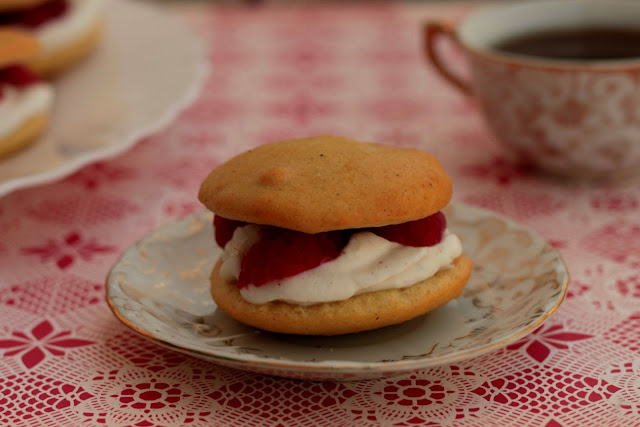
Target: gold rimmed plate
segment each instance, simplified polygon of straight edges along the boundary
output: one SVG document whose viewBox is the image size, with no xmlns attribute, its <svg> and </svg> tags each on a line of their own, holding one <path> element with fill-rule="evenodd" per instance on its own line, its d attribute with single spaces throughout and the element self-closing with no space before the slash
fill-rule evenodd
<svg viewBox="0 0 640 427">
<path fill-rule="evenodd" d="M 453 204 L 446 209 L 449 228 L 461 237 L 465 253 L 474 260 L 474 270 L 462 296 L 439 309 L 402 324 L 356 334 L 332 337 L 307 337 L 268 333 L 239 323 L 217 308 L 209 293 L 209 274 L 220 251 L 214 243 L 211 212 L 201 212 L 159 228 L 127 250 L 107 277 L 107 300 L 116 317 L 139 334 L 163 346 L 229 367 L 280 376 L 314 380 L 356 380 L 388 376 L 460 361 L 500 348 L 530 333 L 543 323 L 560 305 L 567 291 L 568 273 L 560 254 L 538 234 L 493 213 L 461 204 Z"/>
</svg>

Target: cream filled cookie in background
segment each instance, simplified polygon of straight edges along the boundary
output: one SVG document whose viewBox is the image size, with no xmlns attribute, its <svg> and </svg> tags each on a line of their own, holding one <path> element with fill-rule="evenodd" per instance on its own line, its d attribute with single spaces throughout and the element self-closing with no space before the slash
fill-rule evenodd
<svg viewBox="0 0 640 427">
<path fill-rule="evenodd" d="M 333 335 L 363 331 L 403 322 L 428 312 L 460 296 L 471 272 L 472 261 L 462 255 L 461 240 L 446 227 L 446 219 L 441 212 L 452 196 L 452 183 L 436 159 L 424 151 L 391 147 L 330 136 L 321 136 L 263 145 L 236 156 L 213 170 L 200 187 L 199 198 L 214 214 L 215 239 L 223 251 L 211 275 L 211 293 L 218 307 L 238 321 L 273 332 L 314 335 Z"/>
<path fill-rule="evenodd" d="M 26 146 L 37 139 L 45 129 L 49 121 L 49 115 L 53 105 L 54 95 L 53 87 L 49 83 L 41 81 L 37 74 L 21 63 L 39 54 L 39 43 L 28 33 L 13 29 L 0 29 L 0 159 Z"/>
<path fill-rule="evenodd" d="M 42 75 L 47 76 L 56 75 L 74 65 L 87 56 L 96 46 L 101 38 L 103 26 L 103 0 L 43 0 L 37 1 L 25 0 L 21 2 L 17 0 L 0 0 L 0 25 L 21 27 L 31 32 L 41 45 L 41 52 L 27 63 L 31 68 Z"/>
</svg>

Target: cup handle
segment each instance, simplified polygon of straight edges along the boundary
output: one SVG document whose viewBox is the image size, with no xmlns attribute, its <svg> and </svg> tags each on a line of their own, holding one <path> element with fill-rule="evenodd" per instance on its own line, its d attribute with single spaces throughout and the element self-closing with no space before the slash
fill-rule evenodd
<svg viewBox="0 0 640 427">
<path fill-rule="evenodd" d="M 457 45 L 460 46 L 453 27 L 447 24 L 438 22 L 429 22 L 424 27 L 424 47 L 426 56 L 439 73 L 450 83 L 466 95 L 470 96 L 473 94 L 471 85 L 451 71 L 435 48 L 438 38 L 443 37 L 448 38 Z"/>
</svg>

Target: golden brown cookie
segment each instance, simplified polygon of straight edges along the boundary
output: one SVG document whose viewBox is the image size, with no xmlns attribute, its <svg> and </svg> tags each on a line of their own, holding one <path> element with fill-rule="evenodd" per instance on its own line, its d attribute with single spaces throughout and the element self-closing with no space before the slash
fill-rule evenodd
<svg viewBox="0 0 640 427">
<path fill-rule="evenodd" d="M 44 2 L 45 0 L 0 0 L 0 11 L 14 10 L 19 9 L 24 9 L 32 7 Z"/>
<path fill-rule="evenodd" d="M 406 321 L 435 309 L 460 296 L 471 273 L 472 261 L 463 255 L 454 260 L 453 267 L 441 271 L 431 278 L 404 289 L 393 289 L 361 294 L 346 300 L 305 306 L 276 301 L 258 305 L 250 303 L 243 299 L 235 284 L 224 281 L 219 274 L 221 262 L 217 263 L 211 275 L 211 294 L 218 307 L 240 322 L 273 332 L 308 335 L 336 335 L 364 331 L 400 323 Z"/>
<path fill-rule="evenodd" d="M 2 28 L 0 31 L 0 67 L 4 67 L 25 61 L 32 58 L 38 54 L 40 47 L 36 38 L 29 33 L 23 30 L 12 28 Z M 14 129 L 4 137 L 0 139 L 0 159 L 5 157 L 26 146 L 35 140 L 45 129 L 49 121 L 49 113 L 40 113 L 25 117 L 23 121 Z M 4 115 L 0 114 L 0 121 Z"/>
<path fill-rule="evenodd" d="M 4 138 L 0 139 L 0 159 L 12 154 L 16 151 L 25 147 L 36 140 L 42 133 L 47 126 L 49 119 L 48 114 L 40 114 L 26 120 L 22 125 L 8 136 Z"/>
<path fill-rule="evenodd" d="M 272 225 L 309 233 L 315 233 L 332 230 L 379 226 L 401 223 L 422 218 L 441 210 L 450 200 L 453 186 L 437 159 L 428 153 L 416 149 L 398 148 L 372 143 L 364 143 L 346 138 L 325 135 L 315 137 L 277 142 L 260 146 L 232 158 L 212 171 L 200 188 L 199 199 L 208 209 L 225 218 L 260 224 Z"/>
<path fill-rule="evenodd" d="M 57 75 L 75 65 L 89 55 L 94 49 L 102 37 L 104 23 L 98 21 L 84 34 L 80 36 L 70 43 L 59 49 L 39 56 L 27 62 L 29 67 L 43 76 L 50 77 Z"/>
<path fill-rule="evenodd" d="M 28 32 L 17 28 L 0 28 L 0 68 L 26 61 L 36 56 L 40 49 L 37 39 Z"/>
</svg>

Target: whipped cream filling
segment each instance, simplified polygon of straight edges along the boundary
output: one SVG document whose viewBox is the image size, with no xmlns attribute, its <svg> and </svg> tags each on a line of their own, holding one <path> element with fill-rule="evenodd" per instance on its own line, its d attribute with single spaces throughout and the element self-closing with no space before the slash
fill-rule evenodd
<svg viewBox="0 0 640 427">
<path fill-rule="evenodd" d="M 460 238 L 446 230 L 440 243 L 427 247 L 411 247 L 392 242 L 367 231 L 358 232 L 353 235 L 341 254 L 333 260 L 294 276 L 272 282 L 258 287 L 251 285 L 240 290 L 242 297 L 250 303 L 260 304 L 278 300 L 301 305 L 310 305 L 325 302 L 346 300 L 356 295 L 382 290 L 406 288 L 431 277 L 441 270 L 451 266 L 453 260 L 462 253 Z M 260 225 L 250 224 L 236 229 L 232 238 L 226 245 L 222 255 L 220 274 L 223 279 L 233 283 L 237 282 L 243 258 L 251 246 L 260 239 Z"/>
<path fill-rule="evenodd" d="M 103 0 L 67 0 L 69 5 L 67 12 L 59 18 L 50 21 L 39 27 L 34 30 L 35 35 L 42 47 L 42 54 L 45 55 L 64 47 L 90 31 L 97 22 L 101 19 L 103 4 Z"/>
<path fill-rule="evenodd" d="M 0 100 L 0 139 L 7 137 L 14 132 L 29 119 L 36 115 L 49 112 L 52 106 L 54 97 L 53 87 L 49 84 L 44 82 L 40 82 L 23 88 L 19 88 L 9 85 L 3 85 L 3 96 Z"/>
</svg>

